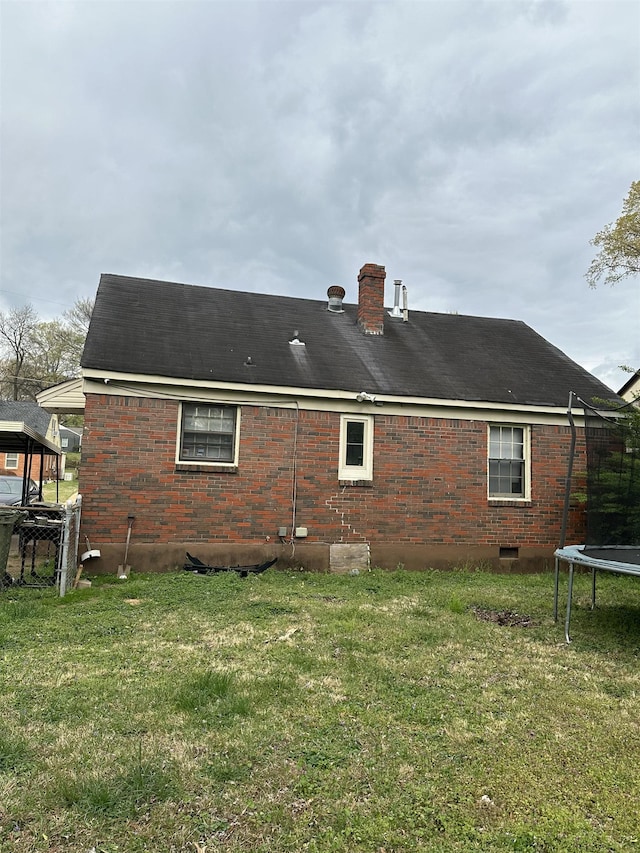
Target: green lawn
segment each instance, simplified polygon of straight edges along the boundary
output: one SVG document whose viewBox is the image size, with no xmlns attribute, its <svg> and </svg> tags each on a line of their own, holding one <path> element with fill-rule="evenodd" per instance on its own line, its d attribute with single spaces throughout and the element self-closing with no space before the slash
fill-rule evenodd
<svg viewBox="0 0 640 853">
<path fill-rule="evenodd" d="M 56 481 L 43 485 L 43 499 L 48 502 L 54 502 L 57 500 L 63 503 L 72 495 L 76 493 L 78 489 L 78 480 L 68 481 L 58 481 L 56 490 Z"/>
<path fill-rule="evenodd" d="M 576 578 L 571 646 L 564 644 L 563 626 L 552 622 L 553 577 L 521 576 L 465 572 L 412 574 L 373 572 L 351 577 L 269 571 L 260 577 L 163 575 L 94 579 L 92 588 L 59 598 L 51 591 L 9 589 L 0 594 L 0 710 L 0 850 L 114 853 L 245 851 L 359 851 L 375 853 L 406 851 L 628 851 L 640 848 L 640 668 L 640 584 L 632 578 L 610 576 L 599 579 L 599 607 L 589 611 L 590 580 L 585 574 Z"/>
</svg>

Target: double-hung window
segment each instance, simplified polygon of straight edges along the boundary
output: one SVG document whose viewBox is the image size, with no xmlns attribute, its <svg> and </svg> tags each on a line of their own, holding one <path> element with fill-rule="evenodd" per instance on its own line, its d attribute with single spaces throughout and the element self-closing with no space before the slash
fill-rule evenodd
<svg viewBox="0 0 640 853">
<path fill-rule="evenodd" d="M 5 469 L 9 470 L 13 470 L 18 468 L 18 453 L 5 453 Z"/>
<path fill-rule="evenodd" d="M 340 480 L 352 481 L 373 480 L 373 416 L 349 416 L 343 415 L 341 419 L 340 428 L 340 452 L 338 476 Z"/>
<path fill-rule="evenodd" d="M 182 403 L 180 438 L 178 460 L 184 462 L 191 462 L 221 464 L 233 464 L 237 462 L 237 437 L 238 421 L 236 406 L 216 405 L 201 403 Z"/>
<path fill-rule="evenodd" d="M 501 425 L 491 425 L 489 429 L 488 476 L 488 498 L 505 499 L 527 499 L 530 494 L 529 474 L 528 429 L 524 427 Z"/>
</svg>

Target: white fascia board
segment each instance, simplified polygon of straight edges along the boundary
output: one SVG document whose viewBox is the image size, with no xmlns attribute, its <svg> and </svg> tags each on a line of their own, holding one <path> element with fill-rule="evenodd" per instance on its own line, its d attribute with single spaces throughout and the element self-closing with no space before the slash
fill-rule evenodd
<svg viewBox="0 0 640 853">
<path fill-rule="evenodd" d="M 374 394 L 382 405 L 378 406 L 368 402 L 358 403 L 355 391 L 298 388 L 289 386 L 251 385 L 200 380 L 179 380 L 170 377 L 92 370 L 84 370 L 84 394 L 91 393 L 120 396 L 151 397 L 180 400 L 214 400 L 221 403 L 257 405 L 350 413 L 428 417 L 530 424 L 567 425 L 567 408 L 560 407 L 427 398 Z"/>
</svg>

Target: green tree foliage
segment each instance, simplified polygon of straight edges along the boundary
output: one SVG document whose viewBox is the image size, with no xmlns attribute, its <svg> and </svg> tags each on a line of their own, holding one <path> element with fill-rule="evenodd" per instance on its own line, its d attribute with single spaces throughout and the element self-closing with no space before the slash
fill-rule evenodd
<svg viewBox="0 0 640 853">
<path fill-rule="evenodd" d="M 30 359 L 30 369 L 40 386 L 38 390 L 79 374 L 80 357 L 85 339 L 83 335 L 71 329 L 59 320 L 38 323 L 36 337 Z"/>
<path fill-rule="evenodd" d="M 640 181 L 634 181 L 624 202 L 621 215 L 615 222 L 607 225 L 590 241 L 599 251 L 591 263 L 585 276 L 590 286 L 594 287 L 602 280 L 607 284 L 612 285 L 625 278 L 640 273 Z"/>
</svg>

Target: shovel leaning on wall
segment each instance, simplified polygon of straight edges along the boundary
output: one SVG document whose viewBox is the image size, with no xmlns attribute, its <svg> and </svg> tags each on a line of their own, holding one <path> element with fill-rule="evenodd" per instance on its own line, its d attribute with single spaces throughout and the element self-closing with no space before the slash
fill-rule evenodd
<svg viewBox="0 0 640 853">
<path fill-rule="evenodd" d="M 133 522 L 135 517 L 132 515 L 128 515 L 128 527 L 123 564 L 118 566 L 118 575 L 119 579 L 128 579 L 131 570 L 131 566 L 127 564 L 128 552 Z"/>
</svg>

